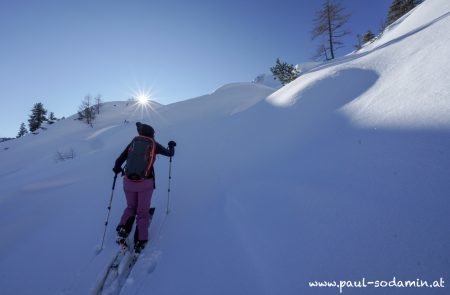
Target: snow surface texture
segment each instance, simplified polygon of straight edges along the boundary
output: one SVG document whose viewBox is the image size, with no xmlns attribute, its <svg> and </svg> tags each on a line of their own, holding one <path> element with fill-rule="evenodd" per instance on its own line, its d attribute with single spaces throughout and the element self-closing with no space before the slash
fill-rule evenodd
<svg viewBox="0 0 450 295">
<path fill-rule="evenodd" d="M 227 85 L 208 95 L 165 106 L 154 103 L 147 111 L 125 102 L 106 103 L 92 128 L 71 117 L 52 125 L 45 131 L 0 144 L 0 219 L 2 238 L 0 245 L 0 284 L 3 294 L 89 294 L 116 250 L 114 229 L 125 205 L 120 180 L 116 186 L 104 250 L 96 255 L 103 231 L 113 176 L 111 169 L 115 159 L 136 133 L 134 122 L 142 121 L 155 126 L 157 140 L 164 145 L 173 138 L 178 144 L 174 158 L 170 214 L 165 216 L 168 177 L 168 158 L 160 157 L 156 161 L 157 187 L 151 205 L 157 208 L 150 230 L 151 240 L 120 293 L 122 294 L 338 294 L 338 289 L 308 288 L 308 281 L 403 279 L 450 280 L 450 89 L 450 3 L 446 0 L 427 0 L 408 15 L 390 26 L 383 35 L 357 52 L 327 64 L 316 66 L 288 85 L 277 90 L 257 83 L 236 83 Z M 391 288 L 344 289 L 344 294 L 449 294 L 447 285 L 445 289 Z M 75 158 L 55 162 L 55 154 L 72 151 Z"/>
</svg>

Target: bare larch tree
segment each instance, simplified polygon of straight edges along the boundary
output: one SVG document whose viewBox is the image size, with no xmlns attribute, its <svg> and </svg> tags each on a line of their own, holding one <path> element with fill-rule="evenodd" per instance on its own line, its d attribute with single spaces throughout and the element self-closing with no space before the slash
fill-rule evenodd
<svg viewBox="0 0 450 295">
<path fill-rule="evenodd" d="M 340 4 L 336 3 L 332 0 L 325 0 L 320 10 L 316 14 L 314 21 L 314 26 L 312 32 L 312 40 L 320 36 L 324 36 L 327 42 L 322 42 L 318 47 L 317 53 L 314 58 L 318 58 L 324 55 L 327 60 L 335 58 L 335 51 L 343 46 L 341 38 L 351 33 L 343 28 L 343 27 L 347 22 L 350 16 L 349 14 L 345 13 L 344 9 Z"/>
</svg>

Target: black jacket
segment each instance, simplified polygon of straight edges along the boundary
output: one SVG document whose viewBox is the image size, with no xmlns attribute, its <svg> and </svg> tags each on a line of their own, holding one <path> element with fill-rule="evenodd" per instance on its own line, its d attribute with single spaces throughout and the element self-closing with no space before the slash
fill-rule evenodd
<svg viewBox="0 0 450 295">
<path fill-rule="evenodd" d="M 154 141 L 156 145 L 155 151 L 155 155 L 160 154 L 165 156 L 170 157 L 174 156 L 175 150 L 173 146 L 171 146 L 167 148 L 163 147 L 162 145 L 155 141 Z M 126 160 L 128 156 L 128 151 L 130 147 L 131 143 L 131 141 L 124 150 L 116 160 L 115 162 L 115 166 L 114 166 L 116 170 L 120 170 L 121 167 Z M 153 166 L 152 165 L 151 170 L 149 176 L 147 177 L 148 179 L 155 178 L 155 175 Z"/>
</svg>

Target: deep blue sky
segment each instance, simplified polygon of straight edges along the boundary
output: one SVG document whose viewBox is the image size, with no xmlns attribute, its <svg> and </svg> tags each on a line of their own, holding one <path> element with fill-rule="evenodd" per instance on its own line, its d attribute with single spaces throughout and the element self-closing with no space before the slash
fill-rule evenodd
<svg viewBox="0 0 450 295">
<path fill-rule="evenodd" d="M 0 1 L 0 95 L 4 106 L 0 121 L 0 137 L 16 137 L 21 122 L 28 124 L 27 120 L 34 103 L 41 102 L 58 117 L 74 115 L 86 94 L 102 94 L 104 101 L 125 100 L 139 89 L 151 89 L 155 100 L 165 104 L 206 94 L 227 83 L 253 80 L 260 73 L 269 72 L 277 57 L 294 64 L 309 61 L 314 52 L 317 43 L 311 40 L 312 19 L 324 1 L 298 0 L 258 0 L 199 1 L 173 0 L 90 0 L 52 1 L 48 0 L 24 1 Z M 363 33 L 369 29 L 377 33 L 381 22 L 386 16 L 391 0 L 340 0 L 351 16 L 348 25 L 353 34 L 347 40 L 347 47 L 338 52 L 339 56 L 351 52 L 356 41 L 356 33 Z"/>
</svg>

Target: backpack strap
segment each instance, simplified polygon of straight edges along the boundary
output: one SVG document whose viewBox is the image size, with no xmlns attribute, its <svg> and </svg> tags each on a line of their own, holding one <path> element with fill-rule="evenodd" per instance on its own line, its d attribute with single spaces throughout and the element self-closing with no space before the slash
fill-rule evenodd
<svg viewBox="0 0 450 295">
<path fill-rule="evenodd" d="M 143 137 L 151 141 L 152 145 L 152 147 L 150 153 L 150 160 L 146 170 L 145 175 L 148 176 L 155 160 L 155 158 L 156 144 L 154 139 L 150 137 L 144 136 L 140 136 L 138 137 Z"/>
</svg>

